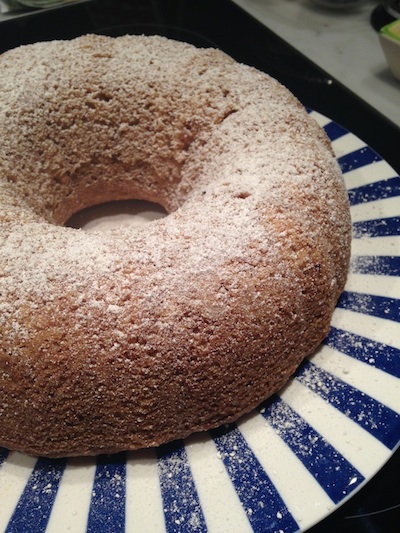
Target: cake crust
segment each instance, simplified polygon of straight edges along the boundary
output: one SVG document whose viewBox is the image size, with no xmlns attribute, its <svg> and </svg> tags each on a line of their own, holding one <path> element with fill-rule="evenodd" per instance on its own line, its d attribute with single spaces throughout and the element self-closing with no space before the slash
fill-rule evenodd
<svg viewBox="0 0 400 533">
<path fill-rule="evenodd" d="M 30 454 L 49 456 L 93 455 L 153 446 L 237 420 L 284 385 L 303 359 L 314 352 L 328 332 L 332 313 L 346 280 L 350 250 L 350 214 L 343 179 L 326 136 L 291 93 L 266 74 L 237 63 L 220 51 L 195 47 L 160 37 L 128 36 L 116 38 L 89 35 L 70 41 L 56 41 L 20 47 L 0 56 L 0 348 L 0 445 Z M 157 202 L 170 214 L 142 228 L 124 228 L 91 234 L 63 226 L 70 216 L 85 207 L 107 201 L 135 198 Z"/>
</svg>

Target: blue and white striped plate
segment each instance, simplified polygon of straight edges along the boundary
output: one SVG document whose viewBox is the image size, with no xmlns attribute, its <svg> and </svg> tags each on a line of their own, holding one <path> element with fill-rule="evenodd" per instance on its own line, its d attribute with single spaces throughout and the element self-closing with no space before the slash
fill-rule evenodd
<svg viewBox="0 0 400 533">
<path fill-rule="evenodd" d="M 351 270 L 346 289 L 337 306 L 328 338 L 316 354 L 302 365 L 289 385 L 272 399 L 234 425 L 155 449 L 112 456 L 58 460 L 37 459 L 4 450 L 0 454 L 0 530 L 8 533 L 153 532 L 284 532 L 304 531 L 328 515 L 371 478 L 391 456 L 400 439 L 400 179 L 391 167 L 359 139 L 322 115 L 311 112 L 331 138 L 348 187 L 354 230 Z"/>
</svg>

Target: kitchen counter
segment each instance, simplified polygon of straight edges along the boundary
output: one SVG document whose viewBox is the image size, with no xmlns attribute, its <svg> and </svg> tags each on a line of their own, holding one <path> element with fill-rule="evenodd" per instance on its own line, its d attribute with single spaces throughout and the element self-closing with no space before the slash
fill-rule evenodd
<svg viewBox="0 0 400 533">
<path fill-rule="evenodd" d="M 234 2 L 289 43 L 340 82 L 400 127 L 400 83 L 392 76 L 381 48 L 378 35 L 371 25 L 371 14 L 378 4 L 377 0 L 367 0 L 359 7 L 349 10 L 343 10 L 324 8 L 308 0 L 234 0 Z"/>
</svg>

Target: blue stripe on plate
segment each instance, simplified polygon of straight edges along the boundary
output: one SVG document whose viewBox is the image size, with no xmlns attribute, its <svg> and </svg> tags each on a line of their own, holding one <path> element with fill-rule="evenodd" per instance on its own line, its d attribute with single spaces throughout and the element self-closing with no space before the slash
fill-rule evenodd
<svg viewBox="0 0 400 533">
<path fill-rule="evenodd" d="M 362 274 L 367 274 L 389 276 L 400 276 L 400 256 L 353 256 L 351 260 L 350 267 L 351 272 Z"/>
<path fill-rule="evenodd" d="M 331 327 L 330 331 L 324 342 L 328 346 L 340 352 L 345 354 L 394 376 L 400 378 L 400 350 L 392 346 L 386 345 L 341 329 Z"/>
<path fill-rule="evenodd" d="M 400 216 L 393 217 L 380 219 L 353 222 L 353 237 L 358 238 L 366 236 L 367 237 L 400 236 Z"/>
<path fill-rule="evenodd" d="M 88 533 L 116 533 L 125 531 L 126 480 L 126 453 L 121 453 L 112 456 L 106 455 L 98 456 L 90 506 L 88 517 L 87 530 Z"/>
<path fill-rule="evenodd" d="M 344 291 L 341 296 L 337 304 L 337 307 L 368 315 L 390 320 L 397 322 L 400 322 L 400 300 L 392 298 L 368 294 Z"/>
<path fill-rule="evenodd" d="M 65 459 L 50 460 L 41 458 L 37 461 L 6 529 L 5 533 L 40 533 L 45 531 L 64 470 L 66 462 Z"/>
<path fill-rule="evenodd" d="M 324 126 L 324 129 L 331 141 L 333 141 L 349 133 L 348 132 L 348 131 L 339 125 L 334 122 L 330 122 Z"/>
<path fill-rule="evenodd" d="M 4 448 L 0 448 L 0 468 L 7 458 L 9 454 L 9 450 L 8 450 Z"/>
<path fill-rule="evenodd" d="M 164 509 L 165 523 L 168 532 L 179 532 L 186 533 L 203 531 L 207 530 L 204 517 L 195 485 L 186 451 L 181 440 L 171 444 L 162 446 L 157 450 L 158 456 L 158 467 L 161 491 Z"/>
<path fill-rule="evenodd" d="M 296 373 L 296 379 L 313 391 L 367 431 L 389 448 L 392 449 L 397 445 L 400 437 L 400 418 L 399 414 L 354 387 L 351 386 L 310 362 L 305 361 L 301 366 Z"/>
<path fill-rule="evenodd" d="M 367 146 L 345 155 L 338 158 L 337 159 L 343 173 L 345 173 L 381 160 L 381 159 L 372 149 Z"/>
<path fill-rule="evenodd" d="M 284 531 L 288 533 L 298 531 L 298 525 L 289 511 L 280 495 L 244 438 L 238 428 L 233 425 L 210 431 L 228 474 L 234 485 L 237 494 L 246 513 L 248 519 L 254 531 L 265 531 L 268 524 L 268 531 Z"/>
<path fill-rule="evenodd" d="M 356 488 L 360 483 L 364 481 L 364 477 L 358 471 L 297 413 L 281 399 L 277 398 L 268 408 L 260 410 L 270 424 L 312 475 L 333 501 L 337 503 Z"/>
<path fill-rule="evenodd" d="M 349 201 L 351 206 L 357 205 L 363 203 L 379 200 L 396 197 L 400 195 L 400 180 L 398 176 L 388 179 L 372 183 L 348 190 Z"/>
</svg>

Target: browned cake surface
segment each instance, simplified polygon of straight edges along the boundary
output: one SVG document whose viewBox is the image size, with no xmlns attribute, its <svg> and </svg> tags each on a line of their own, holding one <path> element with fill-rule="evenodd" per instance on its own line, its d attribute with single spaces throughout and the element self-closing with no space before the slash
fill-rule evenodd
<svg viewBox="0 0 400 533">
<path fill-rule="evenodd" d="M 269 76 L 239 64 L 217 50 L 202 50 L 158 37 L 84 37 L 68 42 L 41 43 L 12 50 L 0 58 L 0 445 L 34 454 L 56 456 L 100 453 L 151 446 L 235 420 L 280 388 L 305 356 L 314 351 L 328 331 L 331 315 L 346 280 L 350 243 L 349 209 L 342 177 L 325 135 L 288 91 Z M 62 226 L 75 211 L 102 201 L 129 198 L 147 199 L 163 205 L 171 214 L 140 229 L 124 228 L 95 234 Z"/>
</svg>

